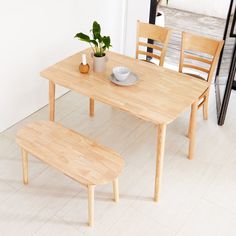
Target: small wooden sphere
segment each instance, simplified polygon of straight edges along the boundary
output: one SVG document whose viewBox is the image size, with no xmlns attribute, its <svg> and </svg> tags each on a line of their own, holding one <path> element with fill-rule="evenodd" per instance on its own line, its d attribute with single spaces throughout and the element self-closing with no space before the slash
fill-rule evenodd
<svg viewBox="0 0 236 236">
<path fill-rule="evenodd" d="M 79 69 L 80 73 L 85 74 L 87 74 L 89 72 L 90 68 L 89 64 L 84 65 L 81 63 L 79 67 Z"/>
</svg>

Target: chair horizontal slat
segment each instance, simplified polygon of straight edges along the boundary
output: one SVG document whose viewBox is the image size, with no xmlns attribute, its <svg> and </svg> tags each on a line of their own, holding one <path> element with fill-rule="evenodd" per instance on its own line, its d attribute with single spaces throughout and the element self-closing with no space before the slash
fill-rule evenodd
<svg viewBox="0 0 236 236">
<path fill-rule="evenodd" d="M 216 54 L 218 46 L 220 41 L 206 37 L 205 36 L 190 34 L 192 33 L 183 32 L 183 36 L 182 38 L 184 46 L 184 50 L 187 50 L 199 52 L 214 56 Z"/>
<path fill-rule="evenodd" d="M 162 51 L 162 48 L 161 47 L 154 44 L 147 43 L 143 42 L 138 42 L 138 45 L 141 46 L 142 46 L 155 49 L 161 51 Z"/>
<path fill-rule="evenodd" d="M 195 55 L 185 54 L 184 57 L 190 59 L 198 61 L 211 65 L 212 63 L 212 61 L 206 59 L 201 57 L 193 56 Z"/>
<path fill-rule="evenodd" d="M 166 28 L 167 27 L 162 27 L 155 25 L 147 23 L 145 23 L 138 21 L 138 27 L 139 37 L 150 39 L 163 43 L 165 43 L 168 36 L 170 32 L 170 29 Z"/>
<path fill-rule="evenodd" d="M 137 53 L 140 54 L 148 56 L 156 59 L 160 60 L 160 56 L 157 55 L 152 53 L 140 50 L 138 50 Z"/>
<path fill-rule="evenodd" d="M 156 25 L 145 23 L 138 21 L 137 24 L 137 28 L 136 49 L 136 56 L 137 60 L 139 58 L 139 54 L 148 56 L 154 59 L 160 60 L 159 61 L 159 66 L 163 66 L 166 53 L 167 45 L 169 41 L 170 35 L 171 30 L 167 28 L 163 27 L 160 27 Z M 148 47 L 146 48 L 154 49 L 153 52 L 145 52 L 146 50 L 140 47 Z M 144 41 L 139 39 L 142 38 L 153 40 L 156 43 L 153 43 L 153 44 L 148 41 Z"/>
<path fill-rule="evenodd" d="M 195 65 L 187 64 L 183 64 L 183 67 L 188 68 L 190 68 L 204 72 L 208 74 L 209 72 L 209 70 Z"/>
</svg>

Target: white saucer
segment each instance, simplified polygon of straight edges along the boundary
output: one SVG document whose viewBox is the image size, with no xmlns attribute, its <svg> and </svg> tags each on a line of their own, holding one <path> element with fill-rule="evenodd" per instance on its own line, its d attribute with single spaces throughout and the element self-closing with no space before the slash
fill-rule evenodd
<svg viewBox="0 0 236 236">
<path fill-rule="evenodd" d="M 115 74 L 111 74 L 109 78 L 110 81 L 118 85 L 123 86 L 129 86 L 133 85 L 137 83 L 139 79 L 137 75 L 131 72 L 127 79 L 124 81 L 118 81 L 114 75 Z"/>
</svg>

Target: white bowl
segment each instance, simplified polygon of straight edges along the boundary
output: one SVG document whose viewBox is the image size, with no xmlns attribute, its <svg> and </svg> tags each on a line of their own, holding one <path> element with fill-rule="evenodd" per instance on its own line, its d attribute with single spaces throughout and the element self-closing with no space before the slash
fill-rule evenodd
<svg viewBox="0 0 236 236">
<path fill-rule="evenodd" d="M 120 81 L 125 81 L 128 77 L 130 75 L 130 71 L 129 68 L 125 67 L 114 67 L 113 69 L 113 73 L 117 80 Z"/>
</svg>

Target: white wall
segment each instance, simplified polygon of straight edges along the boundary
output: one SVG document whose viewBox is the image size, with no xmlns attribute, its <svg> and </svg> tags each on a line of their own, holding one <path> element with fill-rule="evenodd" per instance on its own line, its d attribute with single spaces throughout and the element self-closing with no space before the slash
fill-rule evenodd
<svg viewBox="0 0 236 236">
<path fill-rule="evenodd" d="M 48 103 L 48 85 L 47 81 L 39 76 L 40 71 L 52 64 L 88 46 L 76 40 L 72 37 L 79 31 L 89 31 L 93 20 L 97 20 L 101 23 L 104 34 L 111 35 L 113 47 L 113 50 L 120 50 L 120 39 L 118 35 L 122 32 L 118 26 L 120 21 L 117 21 L 119 14 L 116 9 L 119 7 L 119 0 L 101 0 L 97 1 L 91 0 L 49 0 L 9 0 L 5 1 L 1 0 L 0 15 L 0 31 L 1 29 L 0 44 L 0 131 L 4 130 L 15 123 L 24 118 Z M 66 89 L 57 89 L 57 96 L 62 95 Z"/>
<path fill-rule="evenodd" d="M 134 0 L 127 0 L 127 25 L 126 29 L 125 46 L 125 54 L 134 57 L 135 55 L 136 36 L 136 32 L 137 20 L 143 21 L 144 22 L 149 22 L 149 18 L 150 0 L 138 0 L 140 1 Z"/>
<path fill-rule="evenodd" d="M 171 7 L 179 9 L 197 13 L 211 16 L 223 18 L 226 18 L 228 9 L 229 8 L 230 0 L 169 0 L 169 7 Z M 165 0 L 163 0 L 163 5 L 165 5 Z"/>
</svg>

